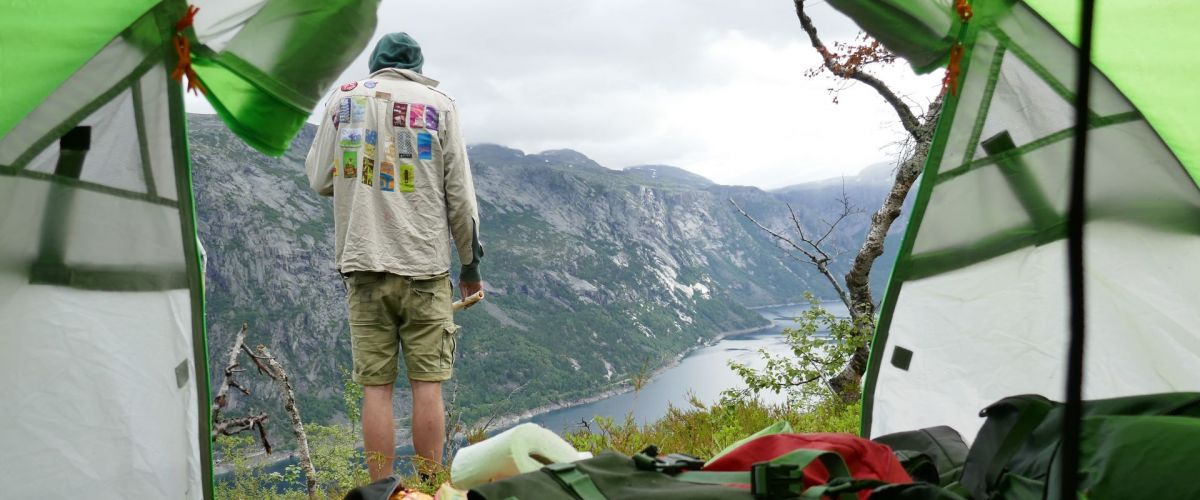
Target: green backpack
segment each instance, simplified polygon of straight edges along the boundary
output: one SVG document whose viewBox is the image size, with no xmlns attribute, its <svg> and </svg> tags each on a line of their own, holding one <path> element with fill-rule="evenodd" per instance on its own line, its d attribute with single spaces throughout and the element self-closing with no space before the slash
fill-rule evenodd
<svg viewBox="0 0 1200 500">
<path fill-rule="evenodd" d="M 552 464 L 538 471 L 527 473 L 472 489 L 468 496 L 470 500 L 596 500 L 610 499 L 715 500 L 742 500 L 799 498 L 806 499 L 835 498 L 841 500 L 858 500 L 858 491 L 872 491 L 871 498 L 878 500 L 964 500 L 959 496 L 948 492 L 935 485 L 923 483 L 889 484 L 878 481 L 851 479 L 845 462 L 835 453 L 817 450 L 797 450 L 767 462 L 756 464 L 751 472 L 712 472 L 696 470 L 704 464 L 693 457 L 672 455 L 662 459 L 642 453 L 631 458 L 614 452 L 603 452 L 594 458 L 572 463 Z M 818 459 L 830 473 L 831 480 L 826 484 L 805 489 L 801 478 L 803 469 Z M 730 486 L 734 484 L 746 486 L 741 488 Z"/>
<path fill-rule="evenodd" d="M 1081 431 L 1079 492 L 1085 497 L 1104 498 L 1200 498 L 1200 483 L 1195 476 L 1200 464 L 1200 393 L 1168 393 L 1089 401 L 1085 401 Z M 1034 395 L 1006 397 L 984 409 L 980 415 L 987 418 L 968 453 L 961 480 L 962 485 L 975 499 L 1057 499 L 1060 485 L 1062 404 Z"/>
</svg>

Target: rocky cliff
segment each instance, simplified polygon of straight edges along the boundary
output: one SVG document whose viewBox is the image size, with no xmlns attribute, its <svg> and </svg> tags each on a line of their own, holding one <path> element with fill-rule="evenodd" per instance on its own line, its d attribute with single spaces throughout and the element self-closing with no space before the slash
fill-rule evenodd
<svg viewBox="0 0 1200 500">
<path fill-rule="evenodd" d="M 800 185 L 769 193 L 753 187 L 722 186 L 672 166 L 645 166 L 613 171 L 570 149 L 531 154 L 494 145 L 475 145 L 469 148 L 481 210 L 481 237 L 487 253 L 482 266 L 488 300 L 456 317 L 463 328 L 458 350 L 456 403 L 472 417 L 521 410 L 552 402 L 581 397 L 617 383 L 643 368 L 652 368 L 725 331 L 755 327 L 766 322 L 748 306 L 798 301 L 805 290 L 832 297 L 828 286 L 812 267 L 793 259 L 731 207 L 731 197 L 770 227 L 787 228 L 789 203 L 805 225 L 816 230 L 837 211 L 843 182 Z M 302 163 L 315 130 L 308 126 L 283 158 L 273 159 L 257 154 L 234 138 L 215 117 L 194 115 L 189 122 L 201 238 L 208 251 L 207 288 L 210 357 L 219 358 L 243 322 L 249 323 L 249 344 L 266 343 L 292 372 L 306 417 L 320 422 L 339 419 L 343 373 L 350 365 L 343 286 L 332 266 L 332 220 L 330 203 L 308 190 Z M 845 180 L 845 194 L 858 206 L 874 208 L 887 189 L 886 174 Z M 852 217 L 830 237 L 830 248 L 843 250 L 838 269 L 854 254 L 865 230 L 867 215 Z M 880 284 L 887 270 L 875 272 Z M 222 367 L 212 366 L 215 381 Z"/>
</svg>

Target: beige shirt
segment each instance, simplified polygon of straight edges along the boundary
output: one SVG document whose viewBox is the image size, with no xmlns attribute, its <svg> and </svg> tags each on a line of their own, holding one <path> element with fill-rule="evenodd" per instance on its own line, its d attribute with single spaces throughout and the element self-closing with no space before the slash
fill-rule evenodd
<svg viewBox="0 0 1200 500">
<path fill-rule="evenodd" d="M 459 119 L 453 99 L 435 88 L 438 82 L 408 70 L 383 69 L 364 80 L 342 85 L 327 101 L 326 109 L 305 163 L 311 187 L 321 195 L 334 197 L 336 265 L 341 273 L 356 271 L 382 271 L 404 276 L 434 275 L 447 272 L 450 265 L 450 237 L 452 233 L 462 265 L 462 280 L 479 282 L 478 262 L 484 253 L 478 239 L 478 209 L 465 146 L 459 127 Z"/>
</svg>

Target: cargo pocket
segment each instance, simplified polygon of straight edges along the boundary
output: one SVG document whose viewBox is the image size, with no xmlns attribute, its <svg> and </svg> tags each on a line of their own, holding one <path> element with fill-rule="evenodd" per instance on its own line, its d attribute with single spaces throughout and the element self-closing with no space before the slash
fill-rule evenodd
<svg viewBox="0 0 1200 500">
<path fill-rule="evenodd" d="M 358 324 L 373 324 L 378 322 L 381 309 L 380 304 L 381 299 L 379 289 L 382 283 L 381 275 L 376 273 L 353 272 L 345 280 L 348 287 L 347 297 L 350 322 Z"/>
<path fill-rule="evenodd" d="M 435 277 L 421 278 L 411 278 L 410 285 L 409 303 L 406 308 L 410 319 L 417 322 L 435 322 L 448 321 L 451 317 L 451 293 L 449 275 L 440 275 Z"/>
<path fill-rule="evenodd" d="M 442 370 L 452 370 L 456 353 L 457 341 L 457 333 L 461 327 L 453 323 L 448 323 L 443 327 L 442 357 Z"/>
</svg>

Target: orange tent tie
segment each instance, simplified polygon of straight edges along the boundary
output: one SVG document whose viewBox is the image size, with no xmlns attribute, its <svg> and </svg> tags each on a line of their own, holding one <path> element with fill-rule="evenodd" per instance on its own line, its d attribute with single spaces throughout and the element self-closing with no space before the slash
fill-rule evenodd
<svg viewBox="0 0 1200 500">
<path fill-rule="evenodd" d="M 193 5 L 189 5 L 186 13 L 175 25 L 175 34 L 172 39 L 178 58 L 177 64 L 170 76 L 178 82 L 185 74 L 188 79 L 187 91 L 195 93 L 205 93 L 205 89 L 191 65 L 190 40 L 183 32 L 186 28 L 192 26 L 195 16 L 199 9 Z"/>
<path fill-rule="evenodd" d="M 968 22 L 973 16 L 973 12 L 968 1 L 969 0 L 955 0 L 955 9 L 963 23 Z"/>
<path fill-rule="evenodd" d="M 950 51 L 950 59 L 942 84 L 942 94 L 944 95 L 948 89 L 950 94 L 956 96 L 958 92 L 958 83 L 961 67 L 961 61 L 964 50 L 962 44 L 955 44 Z"/>
</svg>

